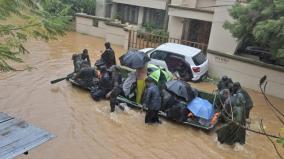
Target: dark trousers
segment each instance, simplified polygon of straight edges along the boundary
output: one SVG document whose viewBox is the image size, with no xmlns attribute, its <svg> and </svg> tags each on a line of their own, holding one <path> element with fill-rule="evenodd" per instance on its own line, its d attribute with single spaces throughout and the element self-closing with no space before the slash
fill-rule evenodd
<svg viewBox="0 0 284 159">
<path fill-rule="evenodd" d="M 120 87 L 114 87 L 110 95 L 110 102 L 111 112 L 114 112 L 115 110 L 116 100 L 117 96 L 119 96 L 121 94 L 122 90 Z"/>
<path fill-rule="evenodd" d="M 159 118 L 158 113 L 159 110 L 147 110 L 145 118 L 145 123 L 159 123 L 160 122 Z"/>
</svg>

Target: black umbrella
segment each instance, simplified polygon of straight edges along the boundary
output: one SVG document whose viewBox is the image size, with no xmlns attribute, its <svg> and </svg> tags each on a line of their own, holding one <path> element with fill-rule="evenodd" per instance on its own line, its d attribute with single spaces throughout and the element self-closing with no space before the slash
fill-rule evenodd
<svg viewBox="0 0 284 159">
<path fill-rule="evenodd" d="M 145 53 L 139 51 L 131 51 L 127 52 L 127 53 L 123 55 L 119 58 L 120 60 L 121 65 L 126 66 L 133 69 L 137 69 L 145 67 L 146 63 L 151 60 L 150 59 Z"/>
<path fill-rule="evenodd" d="M 194 97 L 194 94 L 192 90 L 190 85 L 187 83 L 183 81 L 179 80 L 172 80 L 167 82 L 166 83 L 166 89 L 171 92 L 180 97 L 184 98 L 187 102 L 191 101 Z"/>
</svg>

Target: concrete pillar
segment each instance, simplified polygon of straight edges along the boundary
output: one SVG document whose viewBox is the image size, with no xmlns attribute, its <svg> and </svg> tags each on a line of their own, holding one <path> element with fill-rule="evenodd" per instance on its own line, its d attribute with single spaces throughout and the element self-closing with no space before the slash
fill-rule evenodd
<svg viewBox="0 0 284 159">
<path fill-rule="evenodd" d="M 112 19 L 116 17 L 115 16 L 117 15 L 117 3 L 112 3 L 111 8 L 111 17 Z"/>
<path fill-rule="evenodd" d="M 169 16 L 169 20 L 168 27 L 169 36 L 172 38 L 180 39 L 182 38 L 183 24 L 184 18 L 181 18 L 173 16 Z"/>
<path fill-rule="evenodd" d="M 105 0 L 96 0 L 96 16 L 103 17 L 105 16 Z"/>
<path fill-rule="evenodd" d="M 223 27 L 223 25 L 226 20 L 230 21 L 234 21 L 233 20 L 230 16 L 228 10 L 230 8 L 229 6 L 233 5 L 236 2 L 232 1 L 229 1 L 217 0 L 216 3 L 217 6 L 226 5 L 228 5 L 228 7 L 217 7 L 215 9 L 214 15 L 213 17 L 211 30 L 209 42 L 208 47 L 208 49 L 216 51 L 233 55 L 237 46 L 237 41 L 227 29 L 226 31 Z"/>
<path fill-rule="evenodd" d="M 138 24 L 138 26 L 142 26 L 143 22 L 144 11 L 144 7 L 139 7 L 138 20 L 137 26 Z"/>
</svg>

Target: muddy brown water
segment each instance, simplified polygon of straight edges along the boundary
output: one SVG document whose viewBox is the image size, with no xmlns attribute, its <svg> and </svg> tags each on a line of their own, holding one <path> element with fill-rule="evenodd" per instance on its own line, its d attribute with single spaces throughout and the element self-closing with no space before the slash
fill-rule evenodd
<svg viewBox="0 0 284 159">
<path fill-rule="evenodd" d="M 247 138 L 247 143 L 243 146 L 233 147 L 216 143 L 216 134 L 213 132 L 209 133 L 193 128 L 175 124 L 171 122 L 163 120 L 163 124 L 159 125 L 144 125 L 144 114 L 137 111 L 128 109 L 124 112 L 118 111 L 113 114 L 108 113 L 110 109 L 108 101 L 94 102 L 91 98 L 88 92 L 76 88 L 66 81 L 51 85 L 49 82 L 54 79 L 65 76 L 73 70 L 71 56 L 74 52 L 78 52 L 87 47 L 92 57 L 92 62 L 100 56 L 100 50 L 103 50 L 103 46 L 104 40 L 77 33 L 70 33 L 57 41 L 53 41 L 49 43 L 33 40 L 26 44 L 31 53 L 23 56 L 26 63 L 22 64 L 17 64 L 15 68 L 22 69 L 27 63 L 34 69 L 25 71 L 2 73 L 0 75 L 0 108 L 1 112 L 6 112 L 15 117 L 23 119 L 30 122 L 55 134 L 57 137 L 50 141 L 32 150 L 28 156 L 19 156 L 19 158 L 36 159 L 49 159 L 53 158 L 68 159 L 78 158 L 85 159 L 92 158 L 113 159 L 120 158 L 124 159 L 129 158 L 177 158 L 212 159 L 233 158 L 237 159 L 242 158 L 278 158 L 271 143 L 265 137 L 252 133 L 248 133 Z M 250 127 L 259 130 L 258 124 L 261 118 L 264 120 L 264 124 L 267 132 L 274 134 L 278 134 L 282 126 L 280 124 L 266 105 L 261 94 L 253 91 L 249 91 L 254 101 L 255 105 L 251 113 L 252 123 Z M 213 84 L 203 83 L 193 84 L 193 86 L 200 89 L 211 91 L 216 88 Z M 273 103 L 283 111 L 283 100 L 274 97 L 270 97 Z M 113 46 L 114 49 L 118 56 L 125 51 L 121 47 Z M 278 146 L 282 154 L 284 154 L 282 147 Z"/>
</svg>

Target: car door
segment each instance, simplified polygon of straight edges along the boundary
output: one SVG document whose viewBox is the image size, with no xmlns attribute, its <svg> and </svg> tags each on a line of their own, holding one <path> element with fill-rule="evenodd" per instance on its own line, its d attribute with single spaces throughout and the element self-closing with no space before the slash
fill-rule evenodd
<svg viewBox="0 0 284 159">
<path fill-rule="evenodd" d="M 173 73 L 177 72 L 179 75 L 181 79 L 186 81 L 191 80 L 192 76 L 191 68 L 189 64 L 185 61 L 185 57 L 183 56 L 172 53 L 169 53 L 165 60 L 165 61 L 167 65 L 169 70 Z"/>
<path fill-rule="evenodd" d="M 168 69 L 166 62 L 164 61 L 168 54 L 167 52 L 159 50 L 154 50 L 150 55 L 151 61 L 149 63 L 160 66 L 164 68 Z"/>
</svg>

